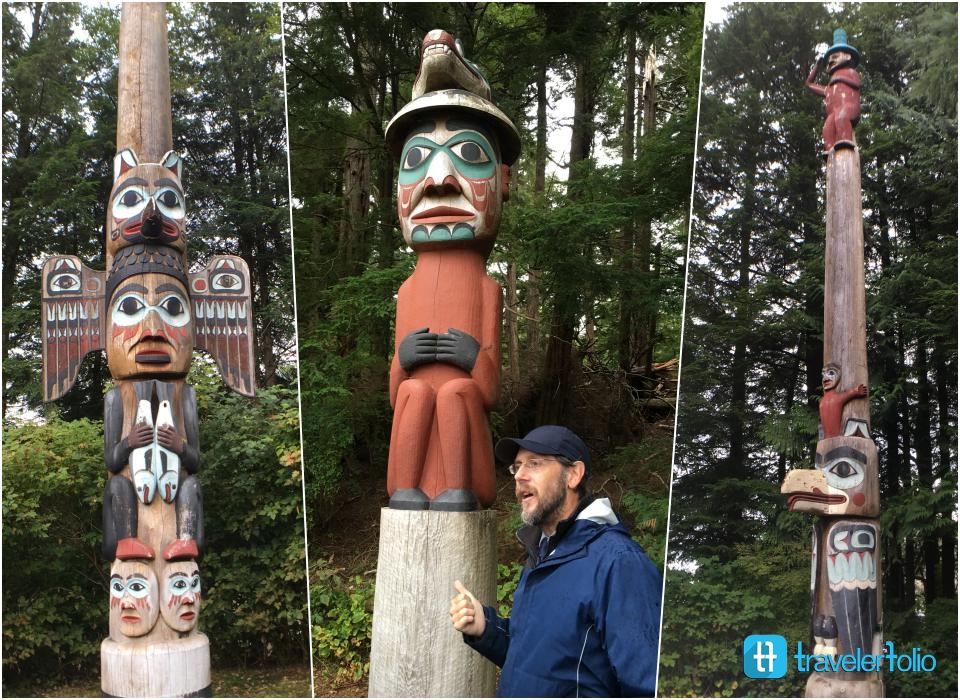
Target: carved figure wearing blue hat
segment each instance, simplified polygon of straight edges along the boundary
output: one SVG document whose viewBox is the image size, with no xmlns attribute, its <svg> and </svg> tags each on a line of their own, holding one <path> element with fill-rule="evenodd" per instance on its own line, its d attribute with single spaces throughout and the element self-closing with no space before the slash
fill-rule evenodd
<svg viewBox="0 0 960 700">
<path fill-rule="evenodd" d="M 826 116 L 822 133 L 825 154 L 836 148 L 855 148 L 854 128 L 860 120 L 860 77 L 856 69 L 860 59 L 859 51 L 848 44 L 846 32 L 842 29 L 835 29 L 833 37 L 833 45 L 828 48 L 812 67 L 805 83 L 810 91 L 825 98 Z M 823 86 L 815 82 L 821 68 L 830 76 L 827 85 Z"/>
</svg>

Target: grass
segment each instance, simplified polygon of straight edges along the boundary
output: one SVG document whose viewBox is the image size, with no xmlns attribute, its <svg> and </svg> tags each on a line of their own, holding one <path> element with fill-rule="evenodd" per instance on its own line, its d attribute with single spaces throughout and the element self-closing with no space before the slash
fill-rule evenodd
<svg viewBox="0 0 960 700">
<path fill-rule="evenodd" d="M 212 693 L 214 697 L 311 697 L 310 670 L 308 666 L 282 666 L 258 668 L 212 668 Z M 17 692 L 25 696 L 46 697 L 102 697 L 99 677 L 86 680 L 78 680 L 62 685 L 31 692 L 28 688 L 18 688 Z"/>
</svg>

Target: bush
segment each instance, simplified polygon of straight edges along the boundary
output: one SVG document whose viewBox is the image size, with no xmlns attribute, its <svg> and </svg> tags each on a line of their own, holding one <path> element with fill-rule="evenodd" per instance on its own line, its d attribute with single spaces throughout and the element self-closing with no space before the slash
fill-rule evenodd
<svg viewBox="0 0 960 700">
<path fill-rule="evenodd" d="M 315 656 L 322 674 L 335 685 L 359 681 L 369 670 L 369 661 L 372 630 L 372 616 L 374 593 L 374 583 L 359 575 L 346 578 L 338 571 L 323 561 L 312 567 L 311 586 L 312 635 Z"/>
</svg>

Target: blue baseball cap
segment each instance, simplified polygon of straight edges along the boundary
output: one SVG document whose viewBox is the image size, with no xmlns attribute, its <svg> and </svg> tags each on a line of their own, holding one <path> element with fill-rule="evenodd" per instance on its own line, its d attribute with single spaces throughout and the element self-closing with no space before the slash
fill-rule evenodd
<svg viewBox="0 0 960 700">
<path fill-rule="evenodd" d="M 506 464 L 512 464 L 521 448 L 545 456 L 559 455 L 573 461 L 580 461 L 584 463 L 586 472 L 590 471 L 590 459 L 588 449 L 580 437 L 566 427 L 555 425 L 544 425 L 531 430 L 524 438 L 504 438 L 498 441 L 495 447 L 495 455 L 502 462 Z"/>
</svg>

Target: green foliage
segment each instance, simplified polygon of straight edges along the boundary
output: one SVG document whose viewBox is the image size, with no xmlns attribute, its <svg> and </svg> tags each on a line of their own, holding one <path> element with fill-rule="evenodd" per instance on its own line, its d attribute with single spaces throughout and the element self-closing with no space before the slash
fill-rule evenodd
<svg viewBox="0 0 960 700">
<path fill-rule="evenodd" d="M 884 640 L 894 642 L 894 650 L 899 654 L 910 654 L 915 647 L 921 655 L 932 654 L 936 659 L 936 667 L 933 673 L 884 673 L 885 693 L 887 697 L 953 697 L 957 695 L 958 664 L 958 650 L 956 630 L 957 598 L 942 598 L 933 602 L 921 613 L 914 612 L 886 614 L 884 621 Z"/>
<path fill-rule="evenodd" d="M 100 423 L 84 420 L 65 423 L 53 416 L 46 424 L 5 428 L 3 439 L 3 673 L 5 694 L 16 694 L 20 683 L 36 677 L 47 681 L 81 673 L 96 665 L 100 643 L 107 632 L 106 606 L 108 570 L 98 562 L 100 506 L 104 481 L 102 429 Z"/>
<path fill-rule="evenodd" d="M 511 613 L 514 593 L 519 582 L 523 569 L 523 563 L 514 561 L 506 564 L 502 563 L 498 563 L 497 567 L 498 571 L 497 594 L 496 607 L 497 605 L 497 614 L 501 617 L 509 617 Z"/>
<path fill-rule="evenodd" d="M 204 516 L 208 554 L 200 565 L 205 591 L 202 626 L 217 630 L 216 660 L 257 662 L 307 657 L 307 610 L 298 405 L 296 390 L 277 386 L 259 390 L 253 400 L 226 391 L 215 376 L 197 386 L 201 434 L 201 481 L 204 491 Z"/>
<path fill-rule="evenodd" d="M 315 658 L 319 660 L 320 672 L 334 684 L 358 680 L 369 671 L 369 656 L 372 631 L 372 616 L 374 592 L 373 582 L 359 575 L 348 577 L 322 560 L 311 567 L 310 585 L 313 649 Z"/>
</svg>

